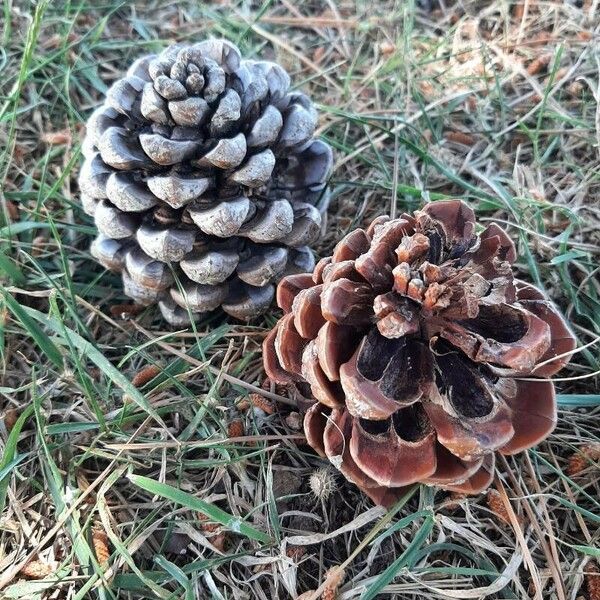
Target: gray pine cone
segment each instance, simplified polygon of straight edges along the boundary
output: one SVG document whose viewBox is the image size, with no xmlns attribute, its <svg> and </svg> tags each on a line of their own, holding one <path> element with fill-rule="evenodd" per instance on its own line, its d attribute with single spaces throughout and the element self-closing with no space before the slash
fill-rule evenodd
<svg viewBox="0 0 600 600">
<path fill-rule="evenodd" d="M 124 292 L 140 304 L 158 303 L 165 319 L 178 327 L 189 323 L 189 310 L 197 316 L 220 307 L 238 319 L 248 319 L 268 309 L 274 294 L 274 284 L 286 274 L 311 271 L 315 262 L 308 247 L 318 239 L 329 198 L 326 183 L 332 164 L 331 147 L 313 138 L 318 116 L 309 97 L 289 89 L 290 77 L 280 65 L 264 61 L 242 60 L 238 49 L 228 41 L 210 40 L 190 46 L 172 45 L 160 54 L 142 57 L 108 90 L 104 104 L 89 117 L 83 148 L 85 160 L 79 178 L 82 207 L 94 219 L 99 232 L 90 252 L 106 268 L 122 273 Z"/>
</svg>

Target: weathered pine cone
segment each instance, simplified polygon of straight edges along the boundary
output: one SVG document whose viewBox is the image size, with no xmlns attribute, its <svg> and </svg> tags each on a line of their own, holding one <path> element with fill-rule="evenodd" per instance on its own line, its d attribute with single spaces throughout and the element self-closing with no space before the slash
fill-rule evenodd
<svg viewBox="0 0 600 600">
<path fill-rule="evenodd" d="M 365 231 L 358 228 L 336 245 L 333 255 L 318 262 L 313 274 L 297 274 L 284 278 L 277 289 L 277 302 L 285 314 L 264 341 L 265 373 L 276 382 L 294 384 L 308 406 L 303 424 L 308 443 L 378 504 L 390 505 L 413 483 L 420 482 L 463 493 L 478 493 L 487 487 L 492 479 L 495 451 L 510 455 L 537 444 L 553 430 L 557 419 L 554 386 L 548 378 L 564 366 L 576 341 L 558 311 L 535 286 L 513 279 L 511 264 L 517 258 L 513 242 L 499 226 L 492 224 L 476 235 L 474 212 L 460 200 L 429 203 L 423 210 L 392 220 L 381 216 Z"/>
<path fill-rule="evenodd" d="M 89 117 L 83 148 L 85 159 L 79 179 L 83 209 L 94 217 L 99 233 L 90 250 L 95 258 L 107 268 L 122 273 L 125 293 L 141 304 L 159 303 L 163 316 L 175 326 L 189 323 L 189 312 L 200 314 L 221 307 L 235 318 L 246 319 L 261 313 L 271 304 L 275 283 L 285 274 L 312 270 L 315 262 L 308 247 L 320 236 L 322 217 L 329 201 L 326 183 L 333 159 L 329 145 L 313 138 L 317 122 L 317 112 L 307 96 L 290 90 L 290 78 L 284 69 L 272 62 L 242 60 L 237 47 L 225 41 L 209 40 L 190 46 L 173 45 L 157 56 L 145 56 L 134 63 L 125 76 L 110 87 L 103 105 Z"/>
</svg>

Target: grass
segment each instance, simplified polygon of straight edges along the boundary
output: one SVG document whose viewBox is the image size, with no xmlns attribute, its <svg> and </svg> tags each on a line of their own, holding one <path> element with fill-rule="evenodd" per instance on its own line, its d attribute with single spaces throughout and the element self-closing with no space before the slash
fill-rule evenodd
<svg viewBox="0 0 600 600">
<path fill-rule="evenodd" d="M 433 12 L 397 0 L 377 4 L 318 2 L 117 3 L 113 0 L 18 3 L 5 0 L 0 25 L 0 443 L 0 598 L 165 598 L 292 598 L 308 590 L 322 590 L 329 568 L 344 568 L 341 598 L 589 598 L 583 580 L 598 555 L 600 481 L 597 461 L 576 476 L 567 474 L 568 459 L 585 445 L 600 442 L 600 193 L 598 139 L 598 3 L 531 0 L 520 5 L 507 2 L 432 2 Z M 118 278 L 97 266 L 87 253 L 94 226 L 79 206 L 76 182 L 83 122 L 111 83 L 136 56 L 176 40 L 198 40 L 211 35 L 228 37 L 246 53 L 279 60 L 322 107 L 319 134 L 336 149 L 336 166 L 331 183 L 334 197 L 327 232 L 316 253 L 326 256 L 341 235 L 380 214 L 413 210 L 429 199 L 462 197 L 474 207 L 481 222 L 501 221 L 518 244 L 520 277 L 540 285 L 564 311 L 577 335 L 580 349 L 556 379 L 561 409 L 557 431 L 537 449 L 499 462 L 496 483 L 511 523 L 502 522 L 482 497 L 459 499 L 429 488 L 416 488 L 388 514 L 375 508 L 350 485 L 338 480 L 340 491 L 323 503 L 311 496 L 307 479 L 322 463 L 303 445 L 285 404 L 272 415 L 237 407 L 262 382 L 260 343 L 278 313 L 244 326 L 217 314 L 190 333 L 167 330 L 154 309 L 124 320 L 114 307 L 124 301 Z M 94 527 L 107 533 L 110 558 L 100 565 L 95 548 Z M 146 365 L 159 365 L 160 373 L 139 389 L 130 382 Z M 22 568 L 28 560 L 47 569 L 40 579 L 27 578 Z M 204 518 L 223 525 L 227 533 L 224 547 L 207 527 Z M 241 418 L 245 436 L 230 437 L 228 424 Z"/>
</svg>

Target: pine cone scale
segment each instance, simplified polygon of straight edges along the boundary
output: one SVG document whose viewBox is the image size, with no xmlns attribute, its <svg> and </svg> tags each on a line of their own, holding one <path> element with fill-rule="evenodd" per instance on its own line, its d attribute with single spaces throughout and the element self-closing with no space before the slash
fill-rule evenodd
<svg viewBox="0 0 600 600">
<path fill-rule="evenodd" d="M 536 288 L 513 281 L 510 261 L 517 257 L 513 243 L 496 224 L 476 235 L 473 211 L 460 201 L 430 203 L 421 211 L 392 220 L 380 217 L 365 231 L 356 229 L 337 245 L 331 258 L 322 259 L 311 275 L 296 275 L 282 280 L 276 296 L 285 315 L 264 342 L 265 368 L 271 380 L 309 386 L 314 403 L 305 416 L 304 426 L 308 442 L 377 502 L 392 502 L 412 483 L 423 482 L 466 493 L 477 493 L 492 481 L 495 451 L 510 454 L 535 445 L 551 432 L 557 419 L 553 383 L 531 377 L 554 375 L 569 359 L 558 355 L 574 349 L 574 338 L 558 311 Z"/>
<path fill-rule="evenodd" d="M 194 254 L 188 254 L 180 263 L 181 268 L 187 277 L 194 282 L 202 284 L 211 285 L 221 283 L 234 273 L 239 263 L 239 256 L 234 250 L 220 250 Z"/>
<path fill-rule="evenodd" d="M 301 373 L 302 377 L 310 386 L 313 394 L 318 401 L 332 408 L 338 408 L 343 406 L 343 392 L 341 386 L 338 382 L 329 380 L 321 367 L 318 355 L 318 347 L 315 341 L 310 341 L 305 347 L 302 353 L 302 364 Z"/>
<path fill-rule="evenodd" d="M 528 448 L 544 439 L 553 431 L 557 421 L 557 411 L 554 385 L 550 380 L 520 381 L 516 382 L 516 391 L 506 397 L 506 401 L 513 414 L 513 424 L 515 432 L 512 438 L 500 450 L 505 454 L 514 454 Z"/>
<path fill-rule="evenodd" d="M 317 354 L 321 368 L 326 376 L 331 381 L 340 381 L 340 367 L 351 358 L 353 349 L 358 341 L 358 335 L 355 329 L 348 326 L 340 326 L 327 320 L 319 330 L 316 338 Z"/>
<path fill-rule="evenodd" d="M 435 433 L 426 418 L 424 427 L 417 427 L 409 439 L 403 439 L 396 430 L 396 423 L 402 423 L 403 418 L 402 411 L 397 411 L 398 418 L 379 421 L 353 419 L 352 431 L 350 441 L 350 454 L 361 470 L 380 485 L 386 487 L 402 487 L 425 479 L 434 474 L 436 468 L 435 443 L 436 439 Z M 372 427 L 376 424 L 373 433 L 369 432 L 368 427 Z"/>
<path fill-rule="evenodd" d="M 153 195 L 167 204 L 174 209 L 178 209 L 201 197 L 209 188 L 213 187 L 214 183 L 213 179 L 204 177 L 192 178 L 184 178 L 173 175 L 166 176 L 156 176 L 148 178 L 147 183 L 148 187 Z"/>
<path fill-rule="evenodd" d="M 467 428 L 459 418 L 451 415 L 442 407 L 431 402 L 424 405 L 428 419 L 437 433 L 437 438 L 439 442 L 456 456 L 464 460 L 471 460 L 475 458 L 502 448 L 514 437 L 515 431 L 512 422 L 512 414 L 505 403 L 499 402 L 487 416 Z"/>
<path fill-rule="evenodd" d="M 143 212 L 152 208 L 157 205 L 158 199 L 155 195 L 143 185 L 136 182 L 131 173 L 115 172 L 108 177 L 106 184 L 106 195 L 108 200 L 121 211 L 126 212 Z"/>
</svg>

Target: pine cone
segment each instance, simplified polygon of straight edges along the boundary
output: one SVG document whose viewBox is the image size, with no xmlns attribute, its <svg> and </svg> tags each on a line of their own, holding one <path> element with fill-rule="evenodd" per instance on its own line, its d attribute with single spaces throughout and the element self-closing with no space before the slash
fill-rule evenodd
<svg viewBox="0 0 600 600">
<path fill-rule="evenodd" d="M 173 45 L 158 55 L 141 57 L 108 91 L 105 102 L 89 118 L 83 148 L 85 159 L 79 179 L 83 209 L 94 217 L 99 233 L 90 251 L 104 267 L 122 273 L 125 293 L 142 305 L 158 302 L 164 317 L 175 326 L 189 323 L 188 309 L 199 314 L 221 307 L 234 318 L 247 319 L 263 311 L 271 304 L 275 283 L 284 275 L 313 269 L 314 261 L 308 246 L 318 238 L 329 199 L 325 184 L 333 161 L 330 146 L 313 138 L 318 113 L 307 96 L 289 90 L 290 78 L 284 69 L 272 62 L 242 60 L 237 47 L 225 41 L 209 40 L 191 46 Z"/>
<path fill-rule="evenodd" d="M 336 245 L 333 256 L 320 261 L 312 274 L 297 274 L 284 278 L 277 289 L 277 302 L 285 314 L 263 343 L 266 374 L 276 382 L 293 384 L 314 402 L 305 414 L 304 427 L 309 444 L 379 504 L 388 505 L 402 495 L 404 487 L 419 481 L 463 493 L 478 493 L 490 485 L 496 449 L 507 455 L 529 448 L 546 437 L 557 423 L 554 384 L 546 379 L 567 364 L 569 357 L 557 356 L 572 350 L 576 341 L 555 307 L 533 286 L 514 279 L 510 265 L 517 258 L 514 246 L 506 233 L 494 223 L 476 235 L 474 212 L 460 200 L 430 203 L 421 211 L 393 220 L 381 216 L 365 231 L 358 228 Z"/>
</svg>

